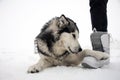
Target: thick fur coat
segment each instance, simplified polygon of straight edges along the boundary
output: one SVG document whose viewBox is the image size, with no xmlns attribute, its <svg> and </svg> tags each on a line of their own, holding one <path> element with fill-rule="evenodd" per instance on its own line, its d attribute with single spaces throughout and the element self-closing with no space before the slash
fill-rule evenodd
<svg viewBox="0 0 120 80">
<path fill-rule="evenodd" d="M 79 31 L 77 26 L 75 22 L 69 18 L 64 16 L 64 15 L 59 16 L 61 17 L 56 17 L 52 19 L 44 25 L 41 31 L 35 39 L 34 43 L 35 43 L 36 52 L 40 54 L 40 60 L 35 64 L 28 69 L 28 73 L 35 73 L 40 71 L 48 67 L 57 66 L 57 65 L 61 66 L 75 66 L 79 65 L 82 61 L 84 57 L 89 56 L 94 56 L 97 60 L 109 58 L 109 57 L 106 53 L 98 51 L 88 50 L 89 49 L 83 50 L 82 49 L 78 41 L 79 35 Z"/>
</svg>

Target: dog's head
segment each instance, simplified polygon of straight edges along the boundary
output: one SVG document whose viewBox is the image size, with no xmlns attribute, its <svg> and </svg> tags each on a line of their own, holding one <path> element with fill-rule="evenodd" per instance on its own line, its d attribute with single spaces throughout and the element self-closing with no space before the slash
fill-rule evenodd
<svg viewBox="0 0 120 80">
<path fill-rule="evenodd" d="M 82 50 L 78 41 L 79 33 L 78 27 L 77 26 L 75 22 L 69 18 L 68 18 L 63 15 L 59 16 L 61 17 L 56 17 L 51 20 L 46 24 L 44 26 L 41 31 L 40 35 L 36 36 L 42 38 L 45 42 L 46 40 L 46 42 L 50 50 L 56 41 L 57 42 L 59 40 L 60 40 L 63 46 L 68 52 L 73 53 L 77 53 L 81 51 L 82 51 Z"/>
<path fill-rule="evenodd" d="M 73 53 L 77 53 L 81 51 L 82 51 L 82 50 L 78 41 L 79 35 L 79 30 L 75 22 L 72 20 L 68 18 L 63 15 L 61 15 L 59 19 L 59 26 L 61 30 L 58 32 L 61 34 L 60 39 L 61 39 L 64 46 L 67 50 L 68 52 Z"/>
</svg>

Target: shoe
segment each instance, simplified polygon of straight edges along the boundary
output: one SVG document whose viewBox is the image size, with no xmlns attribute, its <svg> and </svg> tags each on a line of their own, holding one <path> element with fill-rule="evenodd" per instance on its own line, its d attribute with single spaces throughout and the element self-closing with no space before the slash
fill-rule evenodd
<svg viewBox="0 0 120 80">
<path fill-rule="evenodd" d="M 105 52 L 109 54 L 110 56 L 110 34 L 109 34 L 106 32 L 93 32 L 90 37 L 91 38 L 91 42 L 92 44 L 93 50 Z M 109 59 L 108 64 L 110 61 Z"/>
<path fill-rule="evenodd" d="M 93 32 L 90 37 L 91 38 L 91 42 L 92 44 L 93 50 L 105 52 L 109 54 L 110 54 L 110 35 L 106 32 Z M 99 61 L 95 59 L 97 58 L 93 57 L 89 56 L 91 57 L 86 57 L 83 59 L 82 66 L 86 68 L 91 68 L 95 69 L 101 67 L 106 64 L 109 64 L 110 63 L 110 59 L 104 60 L 99 60 Z"/>
<path fill-rule="evenodd" d="M 101 35 L 101 40 L 104 52 L 108 53 L 109 55 L 110 53 L 110 35 L 108 33 L 104 33 L 106 34 Z"/>
<path fill-rule="evenodd" d="M 91 41 L 93 49 L 94 50 L 105 52 L 109 54 L 110 52 L 110 35 L 106 32 L 93 32 L 90 37 L 91 39 Z"/>
<path fill-rule="evenodd" d="M 108 64 L 109 58 L 104 60 L 98 60 L 94 57 L 90 56 L 86 57 L 85 57 L 82 62 L 83 63 L 81 63 L 84 68 L 96 69 L 99 68 L 103 67 L 103 66 Z"/>
</svg>

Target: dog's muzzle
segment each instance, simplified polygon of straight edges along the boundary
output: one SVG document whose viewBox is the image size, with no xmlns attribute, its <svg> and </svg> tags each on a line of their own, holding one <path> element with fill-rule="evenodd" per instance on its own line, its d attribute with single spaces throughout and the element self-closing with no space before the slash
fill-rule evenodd
<svg viewBox="0 0 120 80">
<path fill-rule="evenodd" d="M 70 49 L 72 48 L 68 47 L 70 53 L 74 53 L 72 54 L 76 53 L 76 54 L 82 51 L 82 48 L 78 47 L 80 48 L 75 48 L 74 51 Z"/>
</svg>

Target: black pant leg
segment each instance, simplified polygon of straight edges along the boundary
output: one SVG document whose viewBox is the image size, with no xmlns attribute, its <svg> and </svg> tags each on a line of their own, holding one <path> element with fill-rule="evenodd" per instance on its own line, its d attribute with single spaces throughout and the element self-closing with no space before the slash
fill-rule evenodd
<svg viewBox="0 0 120 80">
<path fill-rule="evenodd" d="M 107 32 L 107 4 L 108 0 L 90 0 L 90 11 L 91 17 L 92 29 L 96 28 L 97 31 L 100 31 Z"/>
</svg>

